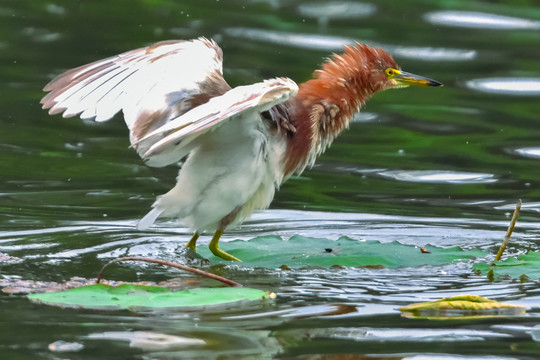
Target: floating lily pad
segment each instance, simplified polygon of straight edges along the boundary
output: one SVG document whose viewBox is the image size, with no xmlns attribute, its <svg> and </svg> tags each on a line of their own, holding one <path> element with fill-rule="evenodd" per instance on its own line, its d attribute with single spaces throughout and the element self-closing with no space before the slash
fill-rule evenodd
<svg viewBox="0 0 540 360">
<path fill-rule="evenodd" d="M 460 295 L 452 297 L 444 298 L 439 300 L 427 302 L 410 304 L 399 309 L 404 317 L 419 318 L 424 318 L 441 320 L 448 319 L 469 319 L 476 318 L 523 315 L 525 312 L 525 308 L 521 306 L 502 303 L 481 296 L 473 295 Z"/>
<path fill-rule="evenodd" d="M 131 284 L 126 284 L 115 287 L 103 284 L 96 284 L 60 291 L 27 295 L 31 302 L 69 308 L 100 309 L 108 309 L 112 310 L 125 309 L 166 308 L 194 307 L 215 305 L 245 301 L 249 301 L 266 299 L 273 296 L 266 292 L 256 289 L 240 287 L 198 288 L 173 292 L 168 288 L 156 286 L 147 286 Z"/>
<path fill-rule="evenodd" d="M 493 277 L 497 278 L 501 276 L 508 276 L 514 278 L 521 278 L 525 277 L 531 279 L 540 279 L 540 252 L 531 252 L 527 254 L 522 254 L 515 258 L 509 258 L 503 261 L 496 261 L 493 265 L 485 263 L 474 264 L 473 269 L 485 274 L 492 273 Z"/>
<path fill-rule="evenodd" d="M 252 267 L 278 268 L 284 265 L 291 268 L 308 267 L 329 267 L 333 266 L 356 267 L 365 267 L 378 266 L 390 268 L 405 267 L 417 267 L 426 265 L 439 266 L 443 264 L 464 262 L 487 256 L 487 253 L 479 250 L 464 250 L 460 247 L 442 248 L 428 245 L 424 246 L 424 252 L 418 246 L 406 245 L 396 242 L 382 243 L 378 241 L 360 241 L 345 237 L 334 240 L 294 236 L 287 240 L 274 236 L 258 237 L 248 241 L 233 241 L 221 244 L 222 248 L 243 261 L 242 266 Z M 200 246 L 196 249 L 200 255 L 209 259 L 214 263 L 232 264 L 223 260 L 212 255 L 206 246 Z"/>
</svg>

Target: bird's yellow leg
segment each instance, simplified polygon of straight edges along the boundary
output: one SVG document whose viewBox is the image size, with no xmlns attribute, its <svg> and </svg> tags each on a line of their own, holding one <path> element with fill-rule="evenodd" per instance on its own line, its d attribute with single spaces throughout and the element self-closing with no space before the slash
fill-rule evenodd
<svg viewBox="0 0 540 360">
<path fill-rule="evenodd" d="M 189 241 L 186 245 L 186 248 L 190 249 L 194 251 L 196 251 L 196 243 L 199 237 L 199 233 L 197 232 L 195 232 L 191 239 Z"/>
<path fill-rule="evenodd" d="M 220 229 L 218 229 L 214 234 L 211 241 L 209 245 L 209 248 L 214 255 L 219 257 L 225 260 L 232 261 L 241 261 L 241 260 L 235 257 L 220 249 L 218 245 L 219 240 L 222 235 L 224 231 Z"/>
</svg>

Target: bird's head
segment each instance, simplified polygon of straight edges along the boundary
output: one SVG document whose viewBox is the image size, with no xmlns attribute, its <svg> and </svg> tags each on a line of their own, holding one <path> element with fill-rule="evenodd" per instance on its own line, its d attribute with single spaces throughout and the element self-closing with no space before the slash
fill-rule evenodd
<svg viewBox="0 0 540 360">
<path fill-rule="evenodd" d="M 345 53 L 333 55 L 320 69 L 316 71 L 314 82 L 308 82 L 307 90 L 313 91 L 331 96 L 328 89 L 336 96 L 347 99 L 363 104 L 370 96 L 379 91 L 394 88 L 412 86 L 442 86 L 442 83 L 428 78 L 403 71 L 396 63 L 392 56 L 381 48 L 376 48 L 363 44 L 356 43 L 352 46 L 345 46 Z M 342 88 L 343 92 L 336 92 L 335 84 Z"/>
<path fill-rule="evenodd" d="M 354 113 L 358 111 L 373 94 L 386 89 L 410 86 L 443 86 L 440 82 L 402 71 L 390 54 L 382 49 L 357 43 L 351 46 L 346 45 L 343 54 L 334 54 L 313 74 L 313 78 L 299 85 L 299 90 L 294 103 L 290 108 L 295 109 L 292 123 L 295 128 L 295 135 L 291 137 L 290 152 L 286 167 L 286 174 L 304 169 L 307 164 L 313 164 L 316 156 L 324 151 L 339 134 L 348 127 Z"/>
<path fill-rule="evenodd" d="M 345 53 L 353 55 L 357 61 L 362 64 L 361 71 L 367 75 L 370 85 L 378 90 L 411 86 L 420 86 L 424 87 L 433 86 L 442 86 L 443 84 L 435 80 L 431 79 L 404 71 L 397 65 L 392 56 L 382 49 L 378 48 L 374 48 L 369 46 L 357 43 L 355 47 L 346 47 Z"/>
</svg>

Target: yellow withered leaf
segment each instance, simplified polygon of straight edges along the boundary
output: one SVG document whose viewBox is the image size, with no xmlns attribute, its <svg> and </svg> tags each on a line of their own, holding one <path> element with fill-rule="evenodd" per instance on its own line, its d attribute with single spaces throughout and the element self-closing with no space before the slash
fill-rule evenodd
<svg viewBox="0 0 540 360">
<path fill-rule="evenodd" d="M 525 312 L 525 307 L 517 305 L 501 303 L 478 295 L 467 295 L 459 295 L 428 302 L 416 303 L 399 308 L 402 313 L 402 316 L 415 318 L 444 319 L 457 319 L 455 318 L 466 319 L 500 316 L 512 316 L 523 315 Z"/>
</svg>

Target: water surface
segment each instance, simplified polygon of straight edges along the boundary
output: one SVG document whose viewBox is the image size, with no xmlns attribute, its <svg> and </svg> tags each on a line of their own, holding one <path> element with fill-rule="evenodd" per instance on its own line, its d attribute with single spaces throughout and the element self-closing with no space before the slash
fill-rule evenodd
<svg viewBox="0 0 540 360">
<path fill-rule="evenodd" d="M 166 192 L 173 185 L 177 168 L 153 169 L 146 167 L 130 148 L 122 118 L 100 124 L 49 116 L 39 106 L 43 85 L 64 70 L 160 40 L 211 37 L 217 40 L 225 53 L 224 72 L 233 87 L 274 76 L 288 76 L 301 83 L 332 53 L 357 40 L 389 50 L 405 70 L 445 82 L 445 88 L 392 90 L 377 95 L 310 171 L 288 181 L 278 193 L 269 211 L 256 214 L 251 220 L 225 234 L 222 247 L 228 249 L 228 241 L 274 235 L 286 240 L 296 235 L 335 240 L 343 236 L 359 241 L 397 242 L 417 246 L 460 247 L 495 252 L 501 242 L 516 200 L 520 197 L 525 204 L 508 252 L 509 256 L 538 250 L 540 201 L 539 184 L 539 143 L 540 13 L 533 3 L 466 1 L 239 1 L 122 1 L 117 2 L 8 0 L 0 4 L 1 111 L 0 118 L 0 207 L 0 252 L 21 260 L 0 264 L 0 281 L 28 280 L 65 282 L 73 277 L 94 277 L 103 262 L 124 255 L 150 256 L 185 262 L 180 250 L 191 234 L 187 229 L 170 221 L 144 233 L 135 229 L 136 221 L 146 213 L 156 195 Z M 540 293 L 536 279 L 502 279 L 492 282 L 472 270 L 472 262 L 415 268 L 316 268 L 288 270 L 237 265 L 205 267 L 249 286 L 278 293 L 275 302 L 161 313 L 101 312 L 51 308 L 30 304 L 23 295 L 0 295 L 0 359 L 76 358 L 197 359 L 277 358 L 296 359 L 538 359 L 538 321 Z M 465 293 L 480 295 L 529 307 L 529 317 L 470 321 L 437 322 L 401 318 L 398 306 Z M 111 269 L 109 277 L 129 281 L 161 281 L 181 276 L 194 282 L 200 279 L 163 268 L 128 264 Z M 64 353 L 48 349 L 56 340 L 75 344 Z"/>
</svg>

